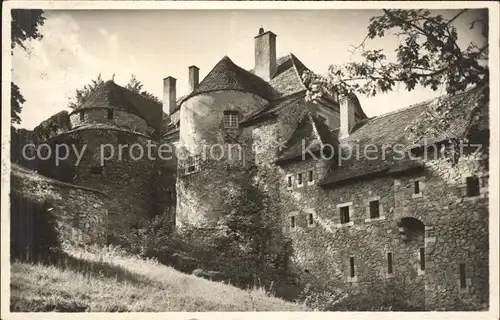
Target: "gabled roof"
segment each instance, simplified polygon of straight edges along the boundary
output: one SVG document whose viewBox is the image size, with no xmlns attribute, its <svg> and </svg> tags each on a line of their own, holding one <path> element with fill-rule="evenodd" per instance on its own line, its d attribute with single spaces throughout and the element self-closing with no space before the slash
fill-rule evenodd
<svg viewBox="0 0 500 320">
<path fill-rule="evenodd" d="M 419 144 L 425 141 L 427 145 L 437 144 L 452 138 L 463 139 L 470 133 L 471 113 L 463 110 L 468 110 L 478 99 L 478 91 L 468 91 L 451 97 L 442 97 L 414 105 L 410 107 L 366 120 L 356 126 L 351 134 L 347 137 L 340 139 L 340 145 L 353 150 L 360 149 L 359 157 L 354 156 L 342 161 L 340 165 L 332 164 L 331 170 L 319 184 L 329 185 L 364 176 L 384 172 L 389 173 L 422 167 L 423 163 L 419 160 L 413 160 L 409 158 L 409 152 L 415 147 L 415 143 Z M 447 129 L 440 132 L 438 136 L 431 134 L 425 135 L 416 141 L 410 140 L 410 136 L 405 129 L 415 121 L 424 121 L 425 113 L 439 99 L 444 99 L 457 105 L 454 108 L 455 112 Z M 482 118 L 477 122 L 472 122 L 480 131 L 488 128 L 487 118 Z M 378 151 L 366 154 L 362 151 L 369 145 L 374 147 L 370 147 Z M 405 151 L 404 158 L 399 161 L 401 152 L 394 152 L 394 146 L 399 144 L 396 150 Z M 383 150 L 384 145 L 390 146 L 390 150 Z"/>
<path fill-rule="evenodd" d="M 197 87 L 188 97 L 191 97 L 203 93 L 218 91 L 227 91 L 227 90 L 248 92 L 256 94 L 268 100 L 273 100 L 275 95 L 273 88 L 266 81 L 246 70 L 236 65 L 229 57 L 225 56 L 214 67 L 200 83 Z"/>
<path fill-rule="evenodd" d="M 306 91 L 307 89 L 302 80 L 302 76 L 303 72 L 309 70 L 296 56 L 291 53 L 278 59 L 277 60 L 277 72 L 273 77 L 270 82 L 271 85 L 278 94 L 276 98 L 280 98 L 300 92 Z"/>
<path fill-rule="evenodd" d="M 299 102 L 305 102 L 305 96 L 299 93 L 292 96 L 289 96 L 283 99 L 277 100 L 274 101 L 264 108 L 256 110 L 248 115 L 240 121 L 240 124 L 245 126 L 250 125 L 258 121 L 275 117 L 282 109 L 294 103 Z"/>
<path fill-rule="evenodd" d="M 284 149 L 279 153 L 277 163 L 282 163 L 286 161 L 299 160 L 303 158 L 303 156 L 307 156 L 306 150 L 313 152 L 318 152 L 324 145 L 329 145 L 333 148 L 338 147 L 338 141 L 336 136 L 334 136 L 325 123 L 314 115 L 308 112 L 303 118 L 289 140 L 286 144 Z"/>
<path fill-rule="evenodd" d="M 162 105 L 139 94 L 118 85 L 112 81 L 108 80 L 96 88 L 84 103 L 74 109 L 70 114 L 74 113 L 81 110 L 93 108 L 109 108 L 121 110 L 134 114 L 144 119 L 148 124 L 150 126 L 156 129 L 160 128 L 162 123 L 162 119 L 161 115 Z"/>
</svg>

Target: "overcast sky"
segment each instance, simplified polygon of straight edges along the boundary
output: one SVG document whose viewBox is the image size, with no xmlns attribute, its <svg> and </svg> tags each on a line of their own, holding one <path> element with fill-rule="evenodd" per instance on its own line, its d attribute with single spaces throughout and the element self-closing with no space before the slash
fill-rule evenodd
<svg viewBox="0 0 500 320">
<path fill-rule="evenodd" d="M 351 46 L 361 43 L 366 35 L 369 18 L 380 13 L 375 10 L 337 10 L 316 11 L 268 10 L 204 10 L 121 10 L 54 10 L 45 12 L 46 22 L 41 29 L 44 39 L 30 43 L 30 54 L 19 49 L 14 50 L 12 79 L 18 84 L 26 102 L 23 106 L 21 127 L 32 128 L 51 115 L 67 108 L 68 101 L 77 89 L 88 83 L 100 73 L 105 81 L 115 75 L 115 82 L 125 86 L 133 72 L 144 84 L 144 88 L 162 98 L 162 79 L 168 76 L 177 78 L 177 95 L 187 94 L 188 66 L 195 65 L 200 67 L 200 81 L 224 55 L 228 55 L 235 63 L 246 69 L 252 68 L 254 61 L 254 38 L 260 26 L 277 34 L 277 56 L 292 52 L 308 67 L 318 73 L 325 73 L 330 64 L 339 64 L 358 58 L 357 54 L 350 53 Z M 392 111 L 444 93 L 420 89 L 409 92 L 400 90 L 376 97 L 358 97 L 368 117 Z M 471 31 L 468 24 L 475 12 L 471 12 L 456 22 L 461 44 L 466 45 L 471 41 L 481 41 L 479 28 Z M 397 45 L 397 36 L 391 36 L 384 39 L 368 42 L 370 48 L 381 48 L 392 53 Z M 457 11 L 441 12 L 446 16 L 454 15 Z"/>
</svg>

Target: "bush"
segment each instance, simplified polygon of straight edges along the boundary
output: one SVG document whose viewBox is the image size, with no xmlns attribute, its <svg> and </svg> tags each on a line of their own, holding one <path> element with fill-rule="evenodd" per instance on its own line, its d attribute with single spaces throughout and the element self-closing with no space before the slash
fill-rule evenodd
<svg viewBox="0 0 500 320">
<path fill-rule="evenodd" d="M 317 311 L 331 311 L 335 310 L 335 306 L 348 296 L 347 294 L 339 290 L 314 290 L 310 285 L 306 285 L 303 290 L 295 300 L 297 302 L 306 304 L 309 307 Z"/>
</svg>

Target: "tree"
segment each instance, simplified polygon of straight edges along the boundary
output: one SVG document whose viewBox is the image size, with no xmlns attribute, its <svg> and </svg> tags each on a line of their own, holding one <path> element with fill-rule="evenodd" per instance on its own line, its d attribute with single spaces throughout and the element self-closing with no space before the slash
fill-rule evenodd
<svg viewBox="0 0 500 320">
<path fill-rule="evenodd" d="M 43 10 L 12 9 L 11 12 L 12 19 L 11 24 L 11 54 L 13 54 L 13 50 L 17 44 L 19 46 L 24 50 L 29 51 L 29 49 L 25 44 L 25 40 L 39 40 L 43 37 L 38 28 L 44 25 L 45 17 L 43 17 Z M 18 86 L 13 82 L 11 82 L 11 123 L 15 124 L 19 124 L 21 120 L 19 115 L 22 108 L 22 104 L 27 101 L 22 95 Z"/>
<path fill-rule="evenodd" d="M 368 27 L 368 33 L 363 42 L 354 50 L 361 50 L 363 61 L 330 66 L 326 77 L 316 75 L 310 72 L 303 73 L 303 79 L 309 84 L 308 98 L 313 100 L 329 92 L 336 91 L 341 94 L 347 94 L 355 92 L 370 96 L 390 91 L 399 83 L 403 84 L 409 92 L 418 85 L 435 91 L 443 85 L 450 96 L 471 89 L 470 92 L 479 93 L 473 113 L 483 110 L 480 106 L 489 100 L 488 40 L 488 9 L 477 11 L 477 16 L 470 21 L 470 30 L 481 25 L 484 44 L 472 43 L 466 48 L 460 48 L 457 41 L 458 37 L 457 30 L 453 23 L 460 17 L 465 18 L 466 9 L 460 11 L 450 18 L 445 18 L 439 14 L 433 15 L 429 10 L 392 10 L 384 9 L 383 14 L 371 18 Z M 415 136 L 420 136 L 430 131 L 438 131 L 448 124 L 446 121 L 434 121 L 453 112 L 466 111 L 452 109 L 463 108 L 465 104 L 458 102 L 451 103 L 441 100 L 427 115 L 427 121 L 416 123 L 407 130 Z M 391 63 L 382 49 L 370 50 L 365 49 L 366 40 L 386 37 L 390 30 L 399 38 L 399 46 L 395 49 L 396 61 Z"/>
<path fill-rule="evenodd" d="M 74 98 L 70 101 L 69 106 L 69 107 L 73 109 L 79 106 L 84 103 L 95 89 L 104 83 L 100 73 L 99 73 L 96 79 L 92 79 L 90 84 L 85 85 L 83 88 L 79 89 L 76 90 L 76 93 Z"/>
<path fill-rule="evenodd" d="M 126 88 L 137 93 L 138 93 L 143 96 L 158 103 L 161 103 L 161 100 L 150 92 L 143 90 L 143 86 L 142 82 L 137 79 L 135 75 L 136 74 L 132 74 L 128 84 L 127 84 Z"/>
<path fill-rule="evenodd" d="M 95 89 L 104 83 L 100 73 L 99 74 L 96 79 L 91 80 L 91 83 L 87 85 L 80 89 L 77 89 L 75 96 L 69 103 L 69 107 L 73 109 L 84 103 L 92 93 Z M 124 87 L 143 96 L 156 102 L 161 103 L 161 101 L 154 95 L 144 90 L 142 82 L 138 80 L 134 74 L 132 74 L 128 84 Z"/>
</svg>

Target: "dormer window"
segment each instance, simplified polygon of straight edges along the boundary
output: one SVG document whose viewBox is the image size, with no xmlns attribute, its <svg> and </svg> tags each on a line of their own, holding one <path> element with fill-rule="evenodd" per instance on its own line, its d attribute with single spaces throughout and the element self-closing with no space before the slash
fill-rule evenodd
<svg viewBox="0 0 500 320">
<path fill-rule="evenodd" d="M 84 112 L 82 111 L 80 111 L 79 115 L 80 121 L 83 121 L 85 117 Z"/>
<path fill-rule="evenodd" d="M 225 112 L 224 110 L 224 116 L 223 121 L 225 130 L 226 129 L 237 129 L 238 127 L 239 119 L 239 115 L 237 111 L 230 110 L 226 110 Z"/>
<path fill-rule="evenodd" d="M 108 109 L 107 112 L 107 118 L 108 120 L 112 120 L 114 116 L 114 112 L 113 111 L 115 110 L 111 109 Z"/>
</svg>

